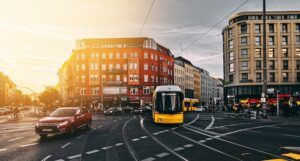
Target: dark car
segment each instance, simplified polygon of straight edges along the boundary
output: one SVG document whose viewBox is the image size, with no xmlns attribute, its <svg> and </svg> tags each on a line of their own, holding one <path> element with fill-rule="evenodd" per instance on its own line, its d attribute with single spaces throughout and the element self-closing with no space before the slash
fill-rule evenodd
<svg viewBox="0 0 300 161">
<path fill-rule="evenodd" d="M 133 108 L 128 106 L 124 107 L 123 106 L 122 110 L 124 114 L 129 114 L 133 113 Z"/>
<path fill-rule="evenodd" d="M 49 134 L 73 133 L 77 130 L 81 128 L 85 128 L 90 129 L 91 127 L 92 119 L 92 115 L 86 108 L 78 107 L 60 107 L 62 108 L 58 108 L 52 112 L 49 116 L 43 118 L 38 121 L 35 127 L 35 132 L 41 136 L 41 138 L 45 138 Z"/>
<path fill-rule="evenodd" d="M 151 109 L 149 106 L 144 106 L 146 107 L 142 107 L 140 108 L 134 109 L 134 114 L 137 115 L 146 114 L 150 114 L 152 110 Z"/>
<path fill-rule="evenodd" d="M 104 114 L 107 115 L 121 115 L 123 113 L 121 108 L 119 107 L 112 107 L 104 111 Z"/>
</svg>

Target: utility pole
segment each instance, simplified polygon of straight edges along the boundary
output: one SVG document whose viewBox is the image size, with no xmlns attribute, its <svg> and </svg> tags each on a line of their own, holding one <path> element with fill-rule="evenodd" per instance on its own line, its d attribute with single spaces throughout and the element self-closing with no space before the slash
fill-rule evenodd
<svg viewBox="0 0 300 161">
<path fill-rule="evenodd" d="M 262 97 L 264 101 L 266 101 L 267 87 L 267 55 L 266 51 L 267 53 L 266 46 L 266 0 L 263 0 L 263 18 L 262 16 L 263 20 L 263 83 L 262 90 L 262 94 L 261 98 Z"/>
</svg>

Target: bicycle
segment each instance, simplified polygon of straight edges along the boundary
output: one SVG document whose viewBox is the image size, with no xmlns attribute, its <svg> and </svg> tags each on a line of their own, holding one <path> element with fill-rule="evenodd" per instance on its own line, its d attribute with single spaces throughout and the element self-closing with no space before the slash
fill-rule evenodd
<svg viewBox="0 0 300 161">
<path fill-rule="evenodd" d="M 7 115 L 7 120 L 18 120 L 23 118 L 23 115 L 20 113 L 15 113 L 17 114 L 11 113 L 13 114 Z"/>
</svg>

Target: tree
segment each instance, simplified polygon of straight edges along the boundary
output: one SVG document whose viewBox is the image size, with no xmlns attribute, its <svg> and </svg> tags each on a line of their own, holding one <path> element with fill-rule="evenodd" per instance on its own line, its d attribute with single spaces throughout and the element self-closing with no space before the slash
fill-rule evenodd
<svg viewBox="0 0 300 161">
<path fill-rule="evenodd" d="M 44 91 L 38 96 L 40 102 L 44 104 L 47 107 L 53 107 L 56 101 L 59 100 L 59 94 L 58 90 L 51 86 L 46 86 Z"/>
</svg>

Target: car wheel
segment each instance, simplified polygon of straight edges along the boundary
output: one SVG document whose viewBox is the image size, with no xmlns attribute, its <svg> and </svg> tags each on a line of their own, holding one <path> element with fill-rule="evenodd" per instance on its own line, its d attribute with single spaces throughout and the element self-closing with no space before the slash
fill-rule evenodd
<svg viewBox="0 0 300 161">
<path fill-rule="evenodd" d="M 88 122 L 86 126 L 86 129 L 89 130 L 91 129 L 91 124 L 93 123 L 89 122 Z"/>
<path fill-rule="evenodd" d="M 46 139 L 47 138 L 47 134 L 39 134 L 41 139 Z"/>
</svg>

